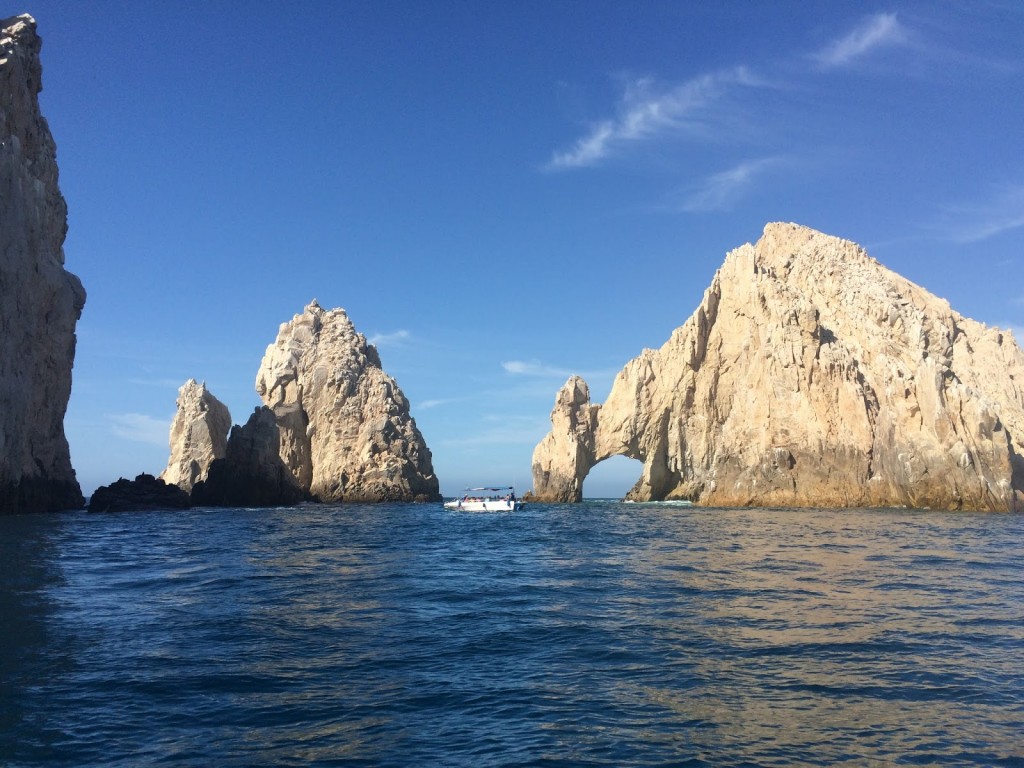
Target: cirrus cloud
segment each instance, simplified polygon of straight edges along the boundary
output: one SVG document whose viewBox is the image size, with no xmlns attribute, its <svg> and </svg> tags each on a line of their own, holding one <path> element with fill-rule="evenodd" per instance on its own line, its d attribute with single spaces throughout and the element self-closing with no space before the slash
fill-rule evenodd
<svg viewBox="0 0 1024 768">
<path fill-rule="evenodd" d="M 112 433 L 119 438 L 129 441 L 167 447 L 169 439 L 171 421 L 158 419 L 143 414 L 131 413 L 107 415 Z"/>
<path fill-rule="evenodd" d="M 550 170 L 562 170 L 596 165 L 615 151 L 633 143 L 669 132 L 705 132 L 709 121 L 714 122 L 714 110 L 722 104 L 736 87 L 756 87 L 766 85 L 746 67 L 741 66 L 702 75 L 669 89 L 659 91 L 649 78 L 635 80 L 626 88 L 619 107 L 619 116 L 598 122 L 568 149 L 554 153 L 546 167 Z"/>
<path fill-rule="evenodd" d="M 401 328 L 400 330 L 390 333 L 377 333 L 367 339 L 367 341 L 377 347 L 399 345 L 407 341 L 411 338 L 410 332 Z"/>
<path fill-rule="evenodd" d="M 811 56 L 825 69 L 847 66 L 870 51 L 882 47 L 899 45 L 907 42 L 907 32 L 894 13 L 880 13 L 868 17 L 846 35 L 832 42 Z"/>
<path fill-rule="evenodd" d="M 741 163 L 734 167 L 710 176 L 698 187 L 690 192 L 682 204 L 681 209 L 688 212 L 701 212 L 728 208 L 737 199 L 753 184 L 756 178 L 772 167 L 780 164 L 781 158 L 768 157 Z"/>
</svg>

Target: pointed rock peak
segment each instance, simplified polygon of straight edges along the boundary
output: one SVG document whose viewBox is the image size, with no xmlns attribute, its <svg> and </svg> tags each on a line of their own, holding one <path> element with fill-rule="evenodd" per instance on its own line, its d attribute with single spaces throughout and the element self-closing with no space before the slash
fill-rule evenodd
<svg viewBox="0 0 1024 768">
<path fill-rule="evenodd" d="M 27 31 L 34 34 L 36 29 L 36 20 L 29 13 L 25 13 L 0 20 L 0 28 L 5 36 L 14 36 L 25 33 Z"/>
<path fill-rule="evenodd" d="M 375 348 L 358 332 L 343 309 L 324 310 L 311 304 L 305 313 L 282 325 L 275 343 L 268 346 L 256 380 L 256 391 L 277 416 L 283 432 L 280 451 L 283 460 L 304 488 L 323 501 L 354 500 L 370 501 L 440 499 L 430 453 L 409 412 L 409 403 L 395 381 L 383 371 Z M 317 324 L 311 331 L 310 317 L 315 315 Z"/>
<path fill-rule="evenodd" d="M 192 377 L 179 388 L 176 413 L 172 422 L 169 439 L 170 455 L 167 466 L 159 478 L 190 492 L 195 484 L 206 479 L 212 462 L 224 456 L 231 423 L 231 418 L 227 407 L 207 390 L 205 382 L 199 383 Z"/>
<path fill-rule="evenodd" d="M 787 268 L 819 263 L 838 263 L 854 261 L 874 262 L 860 246 L 854 242 L 794 223 L 775 222 L 765 225 L 762 236 L 753 247 L 757 262 L 761 267 Z"/>
<path fill-rule="evenodd" d="M 585 380 L 581 377 L 577 375 L 572 375 L 563 386 L 556 397 L 556 409 L 563 405 L 581 405 L 589 403 L 590 397 L 589 388 Z"/>
</svg>

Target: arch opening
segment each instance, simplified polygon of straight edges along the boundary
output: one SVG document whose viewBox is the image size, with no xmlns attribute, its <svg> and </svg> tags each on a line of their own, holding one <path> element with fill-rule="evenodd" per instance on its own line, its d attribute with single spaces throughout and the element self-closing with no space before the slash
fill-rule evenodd
<svg viewBox="0 0 1024 768">
<path fill-rule="evenodd" d="M 583 481 L 582 495 L 584 499 L 622 499 L 641 477 L 643 469 L 643 463 L 639 460 L 619 455 L 603 460 L 590 469 Z"/>
</svg>

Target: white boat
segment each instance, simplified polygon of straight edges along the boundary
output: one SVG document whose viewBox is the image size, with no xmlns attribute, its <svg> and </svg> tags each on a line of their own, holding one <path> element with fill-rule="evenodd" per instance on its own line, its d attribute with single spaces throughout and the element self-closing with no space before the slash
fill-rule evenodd
<svg viewBox="0 0 1024 768">
<path fill-rule="evenodd" d="M 444 508 L 455 511 L 480 512 L 509 512 L 522 509 L 523 503 L 517 499 L 512 485 L 504 487 L 484 487 L 467 489 L 461 497 L 444 503 Z"/>
</svg>

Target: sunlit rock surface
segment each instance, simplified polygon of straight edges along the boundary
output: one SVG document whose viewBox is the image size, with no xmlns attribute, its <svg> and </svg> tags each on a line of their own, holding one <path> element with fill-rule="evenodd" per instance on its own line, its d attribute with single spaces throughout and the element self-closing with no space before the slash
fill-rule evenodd
<svg viewBox="0 0 1024 768">
<path fill-rule="evenodd" d="M 214 460 L 225 457 L 229 431 L 232 425 L 230 414 L 226 406 L 208 391 L 205 384 L 189 379 L 179 390 L 177 410 L 170 429 L 170 455 L 167 466 L 159 477 L 166 482 L 174 484 L 189 493 L 195 484 L 206 479 L 210 465 Z"/>
<path fill-rule="evenodd" d="M 302 486 L 322 501 L 393 501 L 440 500 L 439 485 L 433 469 L 431 454 L 411 415 L 408 402 L 397 383 L 382 370 L 377 351 L 355 328 L 343 309 L 324 310 L 314 301 L 289 322 L 282 325 L 276 341 L 268 347 L 256 379 L 256 388 L 264 403 L 274 411 L 281 430 L 280 456 Z"/>
<path fill-rule="evenodd" d="M 71 390 L 71 378 L 76 344 L 75 327 L 85 303 L 85 292 L 78 278 L 64 269 L 63 245 L 67 228 L 67 208 L 58 186 L 55 142 L 39 109 L 38 94 L 41 89 L 40 41 L 32 17 L 25 15 L 0 21 L 0 514 L 81 508 L 85 503 L 72 466 L 63 424 Z"/>
<path fill-rule="evenodd" d="M 573 501 L 581 499 L 583 479 L 595 463 L 620 454 L 643 462 L 642 475 L 627 497 L 637 500 L 688 499 L 703 505 L 896 506 L 989 510 L 1024 509 L 1024 355 L 1010 333 L 975 322 L 954 312 L 946 302 L 880 265 L 854 243 L 793 224 L 768 224 L 760 241 L 730 251 L 693 315 L 659 350 L 645 350 L 618 374 L 605 404 L 591 405 L 585 383 L 573 377 L 558 394 L 552 416 L 553 431 L 536 447 L 533 458 L 534 495 L 541 500 Z"/>
</svg>

